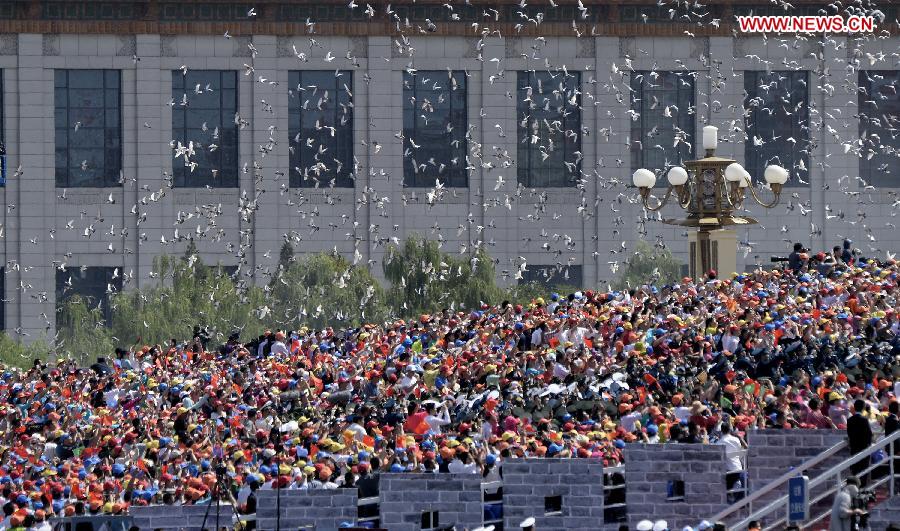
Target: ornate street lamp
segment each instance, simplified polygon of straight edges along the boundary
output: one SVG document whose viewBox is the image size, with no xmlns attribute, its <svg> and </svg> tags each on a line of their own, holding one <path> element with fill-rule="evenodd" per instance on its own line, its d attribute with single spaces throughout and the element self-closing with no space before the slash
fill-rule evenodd
<svg viewBox="0 0 900 531">
<path fill-rule="evenodd" d="M 783 186 L 789 176 L 788 170 L 776 165 L 768 166 L 764 173 L 764 179 L 773 193 L 773 198 L 766 202 L 757 193 L 749 173 L 734 160 L 714 156 L 717 145 L 717 127 L 707 125 L 703 130 L 703 146 L 706 152 L 705 158 L 685 162 L 686 169 L 678 166 L 670 169 L 667 174 L 669 186 L 661 200 L 652 196 L 651 191 L 657 179 L 653 171 L 641 168 L 633 173 L 633 183 L 639 190 L 644 208 L 650 211 L 658 211 L 674 198 L 687 213 L 685 219 L 664 219 L 663 223 L 698 228 L 690 239 L 691 260 L 690 269 L 693 276 L 699 278 L 711 269 L 726 273 L 736 270 L 736 238 L 734 232 L 723 227 L 756 224 L 757 220 L 747 216 L 735 215 L 735 211 L 741 210 L 748 190 L 754 201 L 765 208 L 772 208 L 778 203 Z"/>
</svg>

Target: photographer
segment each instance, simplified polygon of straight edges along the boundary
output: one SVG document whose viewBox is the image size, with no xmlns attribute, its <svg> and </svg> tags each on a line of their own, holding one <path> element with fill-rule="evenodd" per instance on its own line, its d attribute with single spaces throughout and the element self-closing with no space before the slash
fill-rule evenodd
<svg viewBox="0 0 900 531">
<path fill-rule="evenodd" d="M 854 475 L 847 479 L 843 488 L 835 496 L 832 508 L 831 516 L 830 531 L 853 531 L 861 529 L 859 519 L 867 514 L 858 501 L 859 493 L 859 481 Z"/>
</svg>

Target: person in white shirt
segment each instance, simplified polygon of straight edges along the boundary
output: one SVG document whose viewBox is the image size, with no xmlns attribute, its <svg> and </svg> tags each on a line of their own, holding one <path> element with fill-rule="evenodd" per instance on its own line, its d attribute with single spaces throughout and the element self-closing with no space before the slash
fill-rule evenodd
<svg viewBox="0 0 900 531">
<path fill-rule="evenodd" d="M 722 346 L 723 350 L 734 353 L 739 345 L 738 327 L 733 325 L 729 329 L 722 337 Z"/>
<path fill-rule="evenodd" d="M 478 465 L 473 461 L 467 452 L 458 452 L 455 457 L 448 466 L 448 470 L 450 473 L 473 474 L 478 473 L 479 469 Z"/>
<path fill-rule="evenodd" d="M 441 414 L 439 417 L 435 415 L 436 407 L 434 402 L 428 402 L 425 407 L 427 414 L 425 421 L 429 426 L 429 431 L 435 434 L 439 434 L 442 432 L 441 427 L 450 424 L 450 419 L 447 402 L 443 403 L 441 407 Z"/>
<path fill-rule="evenodd" d="M 275 336 L 276 341 L 272 344 L 270 352 L 272 356 L 287 356 L 290 354 L 289 350 L 284 341 L 285 340 L 285 336 L 284 332 L 278 331 Z"/>
<path fill-rule="evenodd" d="M 731 425 L 727 423 L 723 423 L 721 427 L 722 435 L 718 442 L 726 447 L 726 472 L 734 472 L 744 470 L 743 460 L 741 455 L 746 446 L 743 440 L 732 433 Z"/>
</svg>

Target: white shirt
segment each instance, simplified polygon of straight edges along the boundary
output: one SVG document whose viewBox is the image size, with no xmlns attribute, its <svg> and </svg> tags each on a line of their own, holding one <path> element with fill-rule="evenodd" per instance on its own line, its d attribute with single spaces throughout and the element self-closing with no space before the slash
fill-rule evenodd
<svg viewBox="0 0 900 531">
<path fill-rule="evenodd" d="M 276 341 L 271 348 L 271 353 L 273 356 L 277 355 L 286 356 L 290 354 L 289 350 L 283 341 Z"/>
<path fill-rule="evenodd" d="M 478 469 L 474 462 L 470 461 L 468 464 L 464 464 L 458 459 L 454 459 L 448 466 L 448 472 L 453 473 L 474 474 L 478 472 Z"/>
<path fill-rule="evenodd" d="M 433 415 L 429 415 L 425 417 L 425 421 L 429 426 L 429 431 L 437 434 L 441 434 L 441 426 L 446 425 L 450 423 L 449 413 L 446 407 L 442 407 L 441 416 L 439 417 Z"/>
<path fill-rule="evenodd" d="M 744 468 L 741 457 L 741 452 L 743 448 L 739 438 L 729 433 L 720 437 L 719 444 L 726 446 L 726 457 L 727 471 L 729 472 L 743 470 Z"/>
<path fill-rule="evenodd" d="M 681 422 L 689 419 L 690 415 L 690 408 L 682 406 L 674 408 L 674 413 L 677 419 Z"/>
<path fill-rule="evenodd" d="M 541 345 L 543 337 L 542 336 L 542 331 L 539 327 L 532 332 L 531 339 L 531 344 L 533 348 Z"/>
</svg>

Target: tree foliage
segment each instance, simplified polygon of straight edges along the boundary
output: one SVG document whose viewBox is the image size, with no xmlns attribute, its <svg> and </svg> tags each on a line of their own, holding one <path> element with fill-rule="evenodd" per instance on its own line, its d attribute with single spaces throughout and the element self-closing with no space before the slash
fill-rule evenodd
<svg viewBox="0 0 900 531">
<path fill-rule="evenodd" d="M 493 303 L 502 297 L 502 291 L 496 284 L 494 264 L 489 255 L 481 249 L 471 256 L 457 257 L 441 251 L 437 243 L 417 236 L 409 236 L 401 246 L 390 244 L 384 257 L 383 270 L 386 278 L 391 284 L 388 297 L 391 307 L 396 314 L 407 317 L 432 312 L 449 307 L 475 308 L 483 302 Z"/>
<path fill-rule="evenodd" d="M 214 341 L 224 341 L 232 332 L 245 330 L 254 334 L 268 322 L 271 309 L 267 304 L 266 295 L 261 288 L 236 283 L 221 267 L 207 267 L 194 254 L 178 260 L 164 255 L 154 260 L 154 277 L 159 278 L 159 285 L 149 288 L 125 291 L 114 296 L 112 304 L 113 312 L 112 334 L 126 344 L 141 342 L 162 342 L 171 337 L 182 338 L 190 337 L 196 325 L 206 327 Z"/>
<path fill-rule="evenodd" d="M 378 322 L 384 320 L 388 315 L 383 288 L 366 268 L 355 266 L 342 256 L 332 253 L 317 253 L 290 263 L 273 281 L 269 289 L 275 309 L 275 320 L 280 326 L 292 327 L 303 325 L 319 328 L 326 326 L 357 325 L 366 322 Z"/>
<path fill-rule="evenodd" d="M 58 357 L 73 359 L 77 360 L 80 364 L 91 363 L 97 356 L 101 356 L 111 353 L 114 349 L 114 342 L 106 325 L 102 311 L 98 308 L 90 308 L 86 300 L 78 295 L 72 295 L 61 306 L 57 321 L 59 332 L 56 343 L 55 348 Z"/>
<path fill-rule="evenodd" d="M 655 248 L 643 240 L 639 240 L 635 247 L 634 251 L 623 266 L 619 277 L 613 284 L 614 289 L 624 289 L 650 283 L 655 284 L 668 284 L 678 281 L 681 276 L 682 263 L 674 257 L 667 248 Z"/>
<path fill-rule="evenodd" d="M 23 342 L 16 341 L 5 333 L 0 333 L 0 364 L 4 367 L 11 367 L 28 368 L 32 367 L 34 359 L 47 359 L 51 348 L 42 340 L 38 340 L 27 344 Z"/>
</svg>

